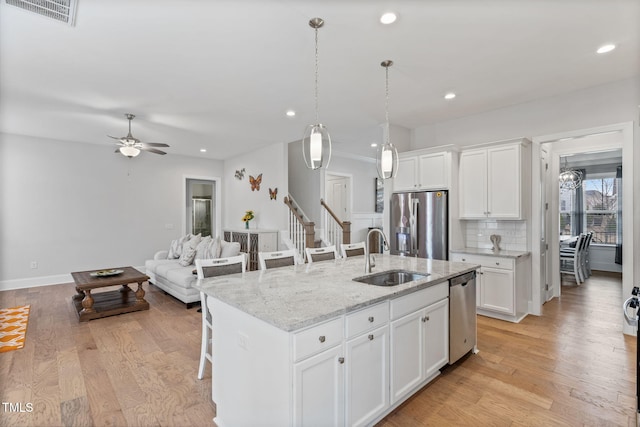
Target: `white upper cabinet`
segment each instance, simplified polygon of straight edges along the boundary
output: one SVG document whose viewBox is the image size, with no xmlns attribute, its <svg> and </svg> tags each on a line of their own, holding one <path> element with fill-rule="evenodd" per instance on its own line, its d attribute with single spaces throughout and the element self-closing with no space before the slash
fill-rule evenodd
<svg viewBox="0 0 640 427">
<path fill-rule="evenodd" d="M 501 219 L 526 219 L 528 190 L 524 184 L 529 182 L 529 166 L 527 162 L 529 149 L 524 140 L 520 142 L 482 148 L 466 150 L 460 154 L 459 178 L 460 214 L 460 219 L 482 219 L 486 218 Z"/>
<path fill-rule="evenodd" d="M 435 190 L 442 190 L 449 189 L 450 183 L 451 159 L 451 152 L 447 151 L 430 153 L 425 153 L 422 151 L 412 151 L 399 154 L 399 163 L 397 176 L 394 178 L 393 191 L 412 191 Z"/>
</svg>

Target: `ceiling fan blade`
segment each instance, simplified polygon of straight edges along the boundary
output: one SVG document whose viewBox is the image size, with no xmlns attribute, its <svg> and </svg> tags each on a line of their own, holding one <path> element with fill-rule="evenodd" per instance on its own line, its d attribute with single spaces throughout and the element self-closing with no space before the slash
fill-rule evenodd
<svg viewBox="0 0 640 427">
<path fill-rule="evenodd" d="M 117 154 L 120 153 L 120 149 L 117 149 L 113 152 Z"/>
<path fill-rule="evenodd" d="M 107 136 L 113 139 L 119 140 L 123 139 L 119 137 L 115 137 L 108 135 Z"/>
<path fill-rule="evenodd" d="M 141 145 L 144 147 L 171 147 L 167 144 L 163 143 L 161 143 L 143 142 L 141 142 Z"/>
<path fill-rule="evenodd" d="M 157 154 L 164 155 L 166 154 L 166 152 L 152 148 L 142 146 L 140 149 L 146 151 Z"/>
</svg>

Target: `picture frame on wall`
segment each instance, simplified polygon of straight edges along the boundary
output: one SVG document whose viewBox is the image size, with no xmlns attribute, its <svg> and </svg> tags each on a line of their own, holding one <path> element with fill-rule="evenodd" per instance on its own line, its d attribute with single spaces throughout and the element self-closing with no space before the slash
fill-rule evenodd
<svg viewBox="0 0 640 427">
<path fill-rule="evenodd" d="M 382 213 L 384 206 L 384 181 L 379 178 L 375 178 L 375 213 Z"/>
</svg>

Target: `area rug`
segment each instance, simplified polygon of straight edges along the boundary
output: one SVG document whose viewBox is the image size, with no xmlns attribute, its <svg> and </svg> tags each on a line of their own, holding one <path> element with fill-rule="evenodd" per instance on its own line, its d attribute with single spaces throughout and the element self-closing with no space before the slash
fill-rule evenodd
<svg viewBox="0 0 640 427">
<path fill-rule="evenodd" d="M 0 353 L 16 350 L 24 347 L 26 333 L 29 314 L 30 309 L 30 305 L 25 305 L 6 309 L 0 309 Z"/>
</svg>

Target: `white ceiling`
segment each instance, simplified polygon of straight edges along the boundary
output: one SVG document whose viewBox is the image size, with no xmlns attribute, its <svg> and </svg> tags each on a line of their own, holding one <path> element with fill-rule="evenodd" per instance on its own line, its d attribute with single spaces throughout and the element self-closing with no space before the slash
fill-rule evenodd
<svg viewBox="0 0 640 427">
<path fill-rule="evenodd" d="M 288 142 L 301 139 L 305 126 L 314 122 L 314 33 L 307 21 L 316 16 L 327 21 L 319 33 L 319 95 L 320 121 L 328 127 L 338 150 L 362 154 L 373 153 L 369 145 L 381 136 L 380 124 L 384 122 L 384 71 L 379 62 L 390 58 L 396 63 L 390 70 L 390 123 L 411 129 L 426 125 L 640 75 L 640 0 L 333 0 L 220 0 L 216 1 L 116 0 L 79 0 L 75 26 L 67 26 L 4 4 L 0 9 L 0 132 L 105 145 L 105 152 L 113 151 L 112 141 L 105 135 L 124 136 L 127 130 L 126 111 L 138 115 L 132 124 L 133 135 L 143 141 L 169 143 L 168 153 L 223 159 L 277 142 Z M 398 13 L 397 23 L 386 27 L 379 23 L 379 16 L 388 9 Z M 608 42 L 619 46 L 609 54 L 597 55 L 594 50 Z M 442 99 L 449 90 L 459 95 L 452 101 Z M 296 118 L 286 118 L 286 109 L 298 111 Z"/>
</svg>

